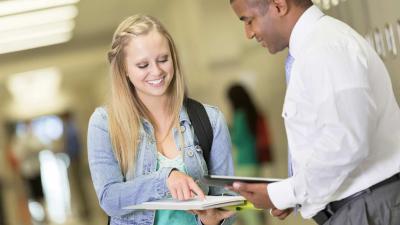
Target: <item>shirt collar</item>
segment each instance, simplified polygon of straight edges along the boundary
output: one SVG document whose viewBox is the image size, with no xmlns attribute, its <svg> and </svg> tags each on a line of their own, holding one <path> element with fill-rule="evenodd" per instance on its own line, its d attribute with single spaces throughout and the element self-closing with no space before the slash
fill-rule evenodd
<svg viewBox="0 0 400 225">
<path fill-rule="evenodd" d="M 289 42 L 289 51 L 292 56 L 296 59 L 299 54 L 301 54 L 301 49 L 305 40 L 318 20 L 325 15 L 317 6 L 313 5 L 313 6 L 309 7 L 300 17 L 298 21 L 296 23 L 292 31 Z"/>
<path fill-rule="evenodd" d="M 180 125 L 185 121 L 191 124 L 187 111 L 185 106 L 183 105 L 180 111 L 179 116 L 179 123 Z M 142 117 L 141 120 L 143 127 L 146 132 L 151 133 L 151 131 L 153 128 L 153 127 L 150 122 L 146 119 Z"/>
<path fill-rule="evenodd" d="M 179 119 L 179 121 L 181 125 L 183 121 L 186 121 L 190 123 L 189 115 L 188 114 L 185 106 L 183 105 L 180 111 Z"/>
</svg>

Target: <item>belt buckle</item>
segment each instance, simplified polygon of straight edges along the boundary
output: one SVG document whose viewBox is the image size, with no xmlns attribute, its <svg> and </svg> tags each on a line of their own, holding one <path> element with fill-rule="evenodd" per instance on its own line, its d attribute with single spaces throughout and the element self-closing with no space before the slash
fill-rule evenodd
<svg viewBox="0 0 400 225">
<path fill-rule="evenodd" d="M 330 203 L 324 209 L 317 213 L 317 215 L 313 217 L 314 221 L 318 224 L 321 225 L 323 224 L 331 218 L 334 214 L 333 208 L 332 210 Z"/>
<path fill-rule="evenodd" d="M 328 213 L 329 218 L 333 216 L 334 215 L 336 211 L 332 208 L 331 204 L 328 204 L 326 207 L 325 211 Z"/>
<path fill-rule="evenodd" d="M 323 225 L 325 222 L 329 220 L 331 216 L 329 212 L 328 214 L 328 211 L 324 209 L 317 213 L 317 215 L 313 217 L 314 221 L 319 225 Z"/>
</svg>

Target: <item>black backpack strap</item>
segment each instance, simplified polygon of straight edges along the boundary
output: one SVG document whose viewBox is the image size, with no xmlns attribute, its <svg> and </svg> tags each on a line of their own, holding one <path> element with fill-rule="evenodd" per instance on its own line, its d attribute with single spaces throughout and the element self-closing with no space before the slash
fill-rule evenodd
<svg viewBox="0 0 400 225">
<path fill-rule="evenodd" d="M 207 113 L 203 105 L 199 102 L 190 98 L 185 98 L 185 104 L 186 108 L 189 118 L 194 129 L 194 132 L 199 142 L 199 144 L 203 152 L 203 156 L 207 164 L 207 167 L 209 167 L 210 153 L 213 140 L 213 130 Z"/>
</svg>

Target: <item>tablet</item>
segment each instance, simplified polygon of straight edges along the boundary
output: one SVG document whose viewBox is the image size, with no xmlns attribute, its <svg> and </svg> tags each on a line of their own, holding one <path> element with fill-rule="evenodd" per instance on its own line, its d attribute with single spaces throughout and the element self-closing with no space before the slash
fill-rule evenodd
<svg viewBox="0 0 400 225">
<path fill-rule="evenodd" d="M 203 182 L 211 186 L 231 186 L 234 182 L 255 183 L 270 183 L 280 181 L 283 179 L 270 178 L 250 177 L 231 176 L 213 175 L 205 175 L 203 178 Z"/>
</svg>

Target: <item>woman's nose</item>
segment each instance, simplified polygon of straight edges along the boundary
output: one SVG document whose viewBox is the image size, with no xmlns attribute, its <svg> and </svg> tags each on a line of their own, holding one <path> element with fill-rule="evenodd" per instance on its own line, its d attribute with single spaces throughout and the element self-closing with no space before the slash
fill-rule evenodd
<svg viewBox="0 0 400 225">
<path fill-rule="evenodd" d="M 162 74 L 163 72 L 163 71 L 159 64 L 158 63 L 154 63 L 152 67 L 152 74 L 157 75 Z"/>
</svg>

